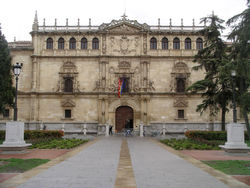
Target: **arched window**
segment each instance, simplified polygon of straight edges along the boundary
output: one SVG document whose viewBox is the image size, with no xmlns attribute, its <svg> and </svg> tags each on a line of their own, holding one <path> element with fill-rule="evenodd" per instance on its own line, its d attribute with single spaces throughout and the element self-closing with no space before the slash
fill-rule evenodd
<svg viewBox="0 0 250 188">
<path fill-rule="evenodd" d="M 65 77 L 67 78 L 64 78 L 64 92 L 73 92 L 73 78 L 69 77 Z"/>
<path fill-rule="evenodd" d="M 92 43 L 92 49 L 99 49 L 99 42 L 98 38 L 93 38 Z"/>
<path fill-rule="evenodd" d="M 162 49 L 168 49 L 168 40 L 165 36 L 162 40 Z"/>
<path fill-rule="evenodd" d="M 183 78 L 177 78 L 176 81 L 177 86 L 176 91 L 179 92 L 185 92 L 185 79 Z"/>
<path fill-rule="evenodd" d="M 155 37 L 152 37 L 150 41 L 150 49 L 157 49 L 157 41 Z"/>
<path fill-rule="evenodd" d="M 87 39 L 85 37 L 81 39 L 81 49 L 87 49 Z"/>
<path fill-rule="evenodd" d="M 203 49 L 203 40 L 200 38 L 199 37 L 196 41 L 196 49 L 199 50 Z"/>
<path fill-rule="evenodd" d="M 186 50 L 191 49 L 191 39 L 190 38 L 186 38 L 185 41 L 185 49 L 188 49 Z"/>
<path fill-rule="evenodd" d="M 69 42 L 69 49 L 76 49 L 76 39 L 72 37 Z"/>
<path fill-rule="evenodd" d="M 48 38 L 46 42 L 46 49 L 53 49 L 53 39 L 52 38 Z"/>
<path fill-rule="evenodd" d="M 179 38 L 175 37 L 177 38 L 174 38 L 173 43 L 173 49 L 180 49 L 180 42 Z"/>
<path fill-rule="evenodd" d="M 58 49 L 64 49 L 64 39 L 63 38 L 59 38 L 58 43 Z"/>
</svg>

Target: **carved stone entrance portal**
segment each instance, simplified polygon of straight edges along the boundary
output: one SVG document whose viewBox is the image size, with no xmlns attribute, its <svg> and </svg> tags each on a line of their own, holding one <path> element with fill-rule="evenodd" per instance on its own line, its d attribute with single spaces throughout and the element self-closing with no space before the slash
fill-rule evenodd
<svg viewBox="0 0 250 188">
<path fill-rule="evenodd" d="M 116 117 L 115 121 L 116 127 L 116 131 L 118 132 L 123 131 L 121 130 L 125 128 L 126 121 L 127 120 L 129 120 L 129 127 L 126 127 L 127 128 L 133 128 L 133 109 L 131 107 L 127 106 L 121 106 L 116 109 L 116 115 L 115 115 Z"/>
</svg>

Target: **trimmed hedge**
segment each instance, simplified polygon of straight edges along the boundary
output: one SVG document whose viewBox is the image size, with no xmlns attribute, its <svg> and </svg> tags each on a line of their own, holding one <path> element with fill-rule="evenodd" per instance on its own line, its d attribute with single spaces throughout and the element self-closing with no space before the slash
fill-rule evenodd
<svg viewBox="0 0 250 188">
<path fill-rule="evenodd" d="M 185 131 L 185 136 L 188 138 L 195 140 L 221 140 L 226 141 L 227 139 L 227 132 L 225 131 L 187 131 L 186 133 Z M 247 134 L 245 131 L 245 138 L 248 139 L 249 139 Z"/>
<path fill-rule="evenodd" d="M 30 140 L 31 139 L 39 139 L 56 138 L 62 138 L 64 134 L 64 132 L 60 130 L 25 130 L 24 133 L 24 139 Z M 5 131 L 1 130 L 3 131 L 0 131 L 0 139 L 3 140 L 5 139 Z"/>
</svg>

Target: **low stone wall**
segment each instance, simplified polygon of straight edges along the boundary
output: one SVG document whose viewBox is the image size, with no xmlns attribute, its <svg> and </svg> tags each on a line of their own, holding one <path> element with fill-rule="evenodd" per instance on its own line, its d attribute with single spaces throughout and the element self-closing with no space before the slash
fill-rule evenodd
<svg viewBox="0 0 250 188">
<path fill-rule="evenodd" d="M 62 130 L 67 134 L 84 134 L 84 130 L 86 127 L 86 134 L 91 135 L 105 135 L 106 127 L 106 125 L 101 125 L 97 123 L 63 123 L 59 122 L 55 123 L 49 122 L 28 122 L 30 123 L 25 123 L 25 130 Z M 210 130 L 210 125 L 207 123 L 152 123 L 149 125 L 145 125 L 144 128 L 144 136 L 162 136 L 163 134 L 163 129 L 165 125 L 165 134 L 168 135 L 172 135 L 176 134 L 178 135 L 182 135 L 188 130 Z M 218 122 L 214 124 L 214 129 L 215 131 L 219 131 L 221 130 L 221 126 Z M 0 130 L 5 130 L 5 122 L 1 122 L 0 125 Z M 139 130 L 134 130 L 135 135 L 139 135 Z"/>
</svg>

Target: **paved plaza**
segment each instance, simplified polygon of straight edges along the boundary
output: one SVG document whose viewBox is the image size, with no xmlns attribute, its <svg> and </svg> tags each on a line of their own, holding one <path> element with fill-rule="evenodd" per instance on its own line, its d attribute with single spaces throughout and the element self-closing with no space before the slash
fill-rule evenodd
<svg viewBox="0 0 250 188">
<path fill-rule="evenodd" d="M 149 138 L 131 137 L 125 137 L 112 136 L 99 138 L 71 151 L 64 155 L 25 173 L 18 175 L 0 184 L 2 188 L 12 187 L 25 188 L 114 188 L 167 188 L 216 188 L 239 187 L 248 187 L 245 184 L 238 182 L 229 176 L 220 174 L 219 172 L 211 173 L 202 165 L 200 161 L 179 156 L 169 148 L 158 142 Z"/>
</svg>

